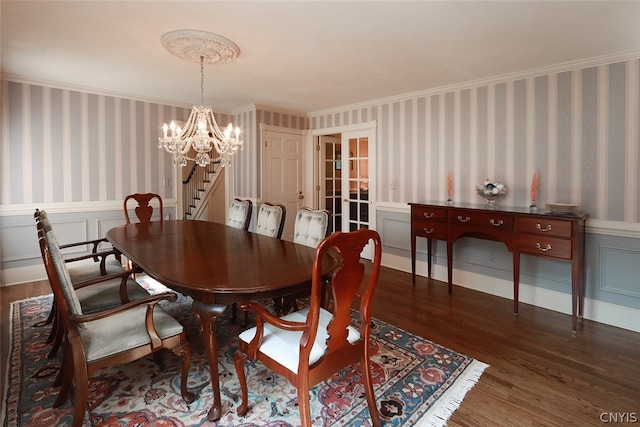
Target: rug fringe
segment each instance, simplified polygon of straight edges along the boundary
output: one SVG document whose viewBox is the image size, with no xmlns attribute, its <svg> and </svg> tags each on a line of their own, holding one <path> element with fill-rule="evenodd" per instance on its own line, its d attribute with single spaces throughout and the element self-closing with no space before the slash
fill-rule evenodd
<svg viewBox="0 0 640 427">
<path fill-rule="evenodd" d="M 428 411 L 423 416 L 415 425 L 418 427 L 441 427 L 446 426 L 448 420 L 459 407 L 467 394 L 475 385 L 479 380 L 484 371 L 489 365 L 474 359 L 473 359 L 460 376 L 457 386 L 449 389 L 440 398 L 437 404 Z"/>
</svg>

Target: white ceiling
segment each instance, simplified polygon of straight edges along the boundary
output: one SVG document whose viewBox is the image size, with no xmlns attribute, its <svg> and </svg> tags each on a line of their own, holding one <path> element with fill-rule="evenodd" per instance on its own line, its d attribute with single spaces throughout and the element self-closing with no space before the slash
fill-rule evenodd
<svg viewBox="0 0 640 427">
<path fill-rule="evenodd" d="M 309 112 L 393 96 L 610 55 L 640 53 L 640 2 L 600 1 L 498 1 L 198 1 L 0 1 L 2 74 L 33 81 L 186 106 L 200 101 L 200 65 L 177 58 L 163 49 L 160 39 L 164 33 L 178 29 L 194 29 L 212 32 L 233 40 L 241 49 L 240 57 L 231 64 L 205 66 L 205 103 L 217 110 L 232 112 L 253 103 L 292 111 Z"/>
</svg>

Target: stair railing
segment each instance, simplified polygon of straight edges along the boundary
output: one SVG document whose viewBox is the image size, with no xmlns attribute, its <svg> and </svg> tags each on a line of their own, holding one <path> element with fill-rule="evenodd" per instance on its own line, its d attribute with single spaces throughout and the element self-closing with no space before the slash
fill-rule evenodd
<svg viewBox="0 0 640 427">
<path fill-rule="evenodd" d="M 190 219 L 191 215 L 201 200 L 201 196 L 205 193 L 207 188 L 211 183 L 215 174 L 220 166 L 220 161 L 215 161 L 204 167 L 200 167 L 194 162 L 188 175 L 183 181 L 183 200 L 182 200 L 185 219 Z"/>
</svg>

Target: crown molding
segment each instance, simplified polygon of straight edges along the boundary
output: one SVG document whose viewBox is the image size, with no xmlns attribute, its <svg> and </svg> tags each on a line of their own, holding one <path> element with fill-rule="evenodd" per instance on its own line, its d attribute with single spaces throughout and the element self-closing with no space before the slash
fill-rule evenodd
<svg viewBox="0 0 640 427">
<path fill-rule="evenodd" d="M 194 104 L 186 104 L 164 99 L 156 98 L 146 98 L 130 94 L 111 91 L 102 90 L 95 88 L 86 87 L 78 85 L 72 85 L 29 78 L 22 76 L 2 73 L 1 78 L 4 80 L 19 83 L 47 87 L 57 89 L 81 92 L 102 96 L 112 97 L 162 105 L 180 107 L 190 109 Z"/>
<path fill-rule="evenodd" d="M 309 117 L 308 113 L 301 112 L 299 111 L 289 110 L 276 107 L 274 107 L 258 104 L 253 104 L 256 110 L 263 110 L 271 112 L 301 116 L 305 117 Z"/>
<path fill-rule="evenodd" d="M 640 59 L 640 50 L 633 50 L 624 52 L 580 60 L 566 62 L 549 66 L 495 76 L 489 78 L 473 80 L 465 82 L 391 96 L 374 100 L 322 110 L 315 111 L 308 113 L 309 117 L 323 116 L 347 110 L 366 108 L 372 106 L 402 101 L 413 98 L 425 97 L 438 94 L 463 90 L 475 87 L 479 87 L 511 81 L 515 81 L 563 72 L 620 62 L 631 60 Z"/>
</svg>

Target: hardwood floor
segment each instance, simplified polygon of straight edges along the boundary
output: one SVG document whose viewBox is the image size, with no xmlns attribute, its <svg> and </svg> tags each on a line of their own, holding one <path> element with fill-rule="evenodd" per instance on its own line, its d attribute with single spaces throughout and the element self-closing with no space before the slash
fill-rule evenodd
<svg viewBox="0 0 640 427">
<path fill-rule="evenodd" d="M 453 296 L 448 296 L 446 283 L 420 278 L 414 288 L 409 274 L 383 267 L 372 309 L 375 317 L 491 365 L 474 388 L 468 393 L 460 407 L 449 420 L 449 427 L 475 426 L 581 426 L 613 424 L 614 417 L 623 421 L 640 422 L 640 334 L 586 320 L 580 322 L 578 334 L 572 335 L 570 316 L 524 304 L 520 305 L 520 316 L 512 315 L 512 301 L 454 286 Z M 8 345 L 8 314 L 10 302 L 32 296 L 50 293 L 47 282 L 0 288 L 2 387 L 5 381 Z"/>
</svg>

